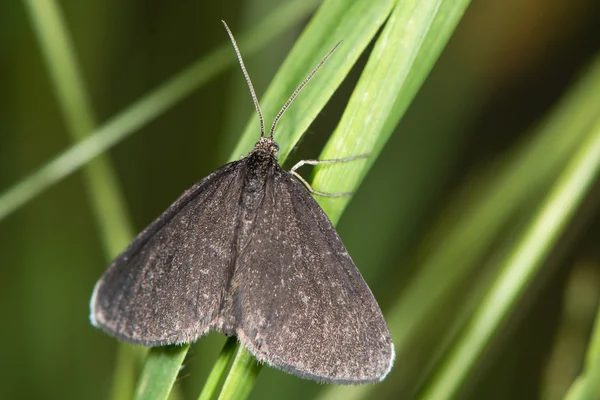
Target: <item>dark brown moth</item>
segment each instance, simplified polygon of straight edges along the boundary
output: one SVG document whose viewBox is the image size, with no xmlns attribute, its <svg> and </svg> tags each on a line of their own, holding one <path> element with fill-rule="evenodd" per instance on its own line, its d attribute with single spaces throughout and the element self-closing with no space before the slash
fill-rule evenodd
<svg viewBox="0 0 600 400">
<path fill-rule="evenodd" d="M 380 381 L 387 375 L 393 363 L 394 350 L 389 331 L 375 299 L 345 248 L 328 218 L 294 172 L 284 171 L 277 162 L 278 147 L 273 138 L 277 121 L 297 95 L 338 46 L 333 48 L 291 96 L 273 122 L 269 137 L 265 137 L 263 117 L 253 88 L 232 34 L 225 25 L 233 44 L 260 118 L 261 138 L 246 157 L 222 166 L 190 188 L 140 234 L 111 264 L 96 285 L 92 296 L 90 318 L 93 325 L 121 340 L 150 347 L 193 342 L 212 330 L 236 337 L 259 361 L 303 378 L 338 384 L 357 384 Z"/>
</svg>

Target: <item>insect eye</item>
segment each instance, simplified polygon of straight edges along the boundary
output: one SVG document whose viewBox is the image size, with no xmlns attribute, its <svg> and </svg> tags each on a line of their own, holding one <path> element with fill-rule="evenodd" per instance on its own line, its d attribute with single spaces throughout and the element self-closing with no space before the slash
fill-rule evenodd
<svg viewBox="0 0 600 400">
<path fill-rule="evenodd" d="M 272 145 L 272 147 L 275 151 L 279 151 L 279 147 L 277 143 L 273 142 Z"/>
</svg>

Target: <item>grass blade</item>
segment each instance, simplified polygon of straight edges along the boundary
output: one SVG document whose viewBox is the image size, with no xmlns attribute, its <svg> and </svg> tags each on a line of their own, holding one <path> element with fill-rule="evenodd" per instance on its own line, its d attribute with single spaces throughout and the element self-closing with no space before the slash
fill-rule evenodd
<svg viewBox="0 0 600 400">
<path fill-rule="evenodd" d="M 398 3 L 375 46 L 355 91 L 340 123 L 320 158 L 327 159 L 362 154 L 372 154 L 371 158 L 365 161 L 318 167 L 313 182 L 315 189 L 339 192 L 354 190 L 360 183 L 389 138 L 392 132 L 445 46 L 467 6 L 469 1 L 437 1 L 411 1 Z M 348 387 L 331 386 L 321 395 L 323 399 L 351 398 L 358 399 L 368 396 L 374 386 Z M 348 203 L 348 198 L 327 198 L 320 201 L 323 208 L 333 221 L 337 221 Z M 394 340 L 397 346 L 393 328 L 390 323 Z"/>
<path fill-rule="evenodd" d="M 215 363 L 198 399 L 201 400 L 209 400 L 214 398 L 226 376 L 227 372 L 230 368 L 235 358 L 235 354 L 237 353 L 239 345 L 235 337 L 230 337 L 226 342 L 217 361 Z"/>
<path fill-rule="evenodd" d="M 362 154 L 369 154 L 376 156 L 384 146 L 441 52 L 469 2 L 465 1 L 450 1 L 431 0 L 427 1 L 404 1 L 397 4 L 375 46 L 355 91 L 341 121 L 328 144 L 321 155 L 320 159 L 330 159 Z M 332 192 L 346 192 L 360 183 L 373 163 L 375 156 L 365 161 L 321 166 L 316 169 L 314 184 L 315 190 L 321 190 L 325 187 Z M 324 209 L 333 220 L 337 220 L 350 199 L 342 197 L 324 199 L 322 203 Z M 323 186 L 326 180 L 333 186 Z M 342 144 L 340 137 L 344 137 Z"/>
<path fill-rule="evenodd" d="M 54 88 L 71 138 L 75 142 L 85 139 L 95 128 L 96 124 L 89 97 L 83 81 L 82 74 L 76 61 L 76 55 L 57 4 L 53 1 L 42 2 L 31 0 L 26 3 Z M 89 194 L 89 200 L 93 206 L 98 226 L 100 230 L 107 259 L 111 259 L 121 251 L 133 236 L 133 230 L 114 171 L 107 157 L 98 157 L 85 171 Z"/>
<path fill-rule="evenodd" d="M 471 372 L 480 356 L 527 287 L 532 278 L 543 264 L 544 259 L 562 232 L 592 184 L 597 178 L 600 167 L 600 118 L 594 125 L 565 170 L 559 178 L 551 192 L 505 262 L 497 281 L 483 301 L 456 344 L 422 396 L 425 399 L 444 399 L 455 395 Z"/>
<path fill-rule="evenodd" d="M 218 399 L 221 400 L 244 400 L 250 394 L 261 367 L 253 355 L 249 353 L 246 349 L 238 344 L 234 359 Z"/>
<path fill-rule="evenodd" d="M 32 0 L 25 3 L 38 39 L 57 98 L 71 138 L 75 142 L 85 139 L 96 128 L 96 123 L 89 96 L 85 87 L 73 47 L 58 5 L 52 0 L 44 2 Z M 133 229 L 115 173 L 108 157 L 100 156 L 86 166 L 84 170 L 88 193 L 88 198 L 92 206 L 107 260 L 111 260 L 126 246 L 133 236 Z M 126 345 L 121 345 L 113 385 L 113 398 L 130 398 L 133 388 L 134 376 L 136 372 L 138 353 Z M 32 189 L 31 185 L 21 183 L 18 188 Z M 7 204 L 0 199 L 0 209 Z M 3 212 L 11 210 L 0 210 L 0 219 Z M 37 179 L 37 183 L 45 183 L 41 180 Z"/>
<path fill-rule="evenodd" d="M 189 344 L 180 346 L 169 346 L 153 348 L 150 350 L 139 380 L 134 397 L 137 400 L 162 400 L 167 399 L 171 391 L 186 355 L 189 348 Z"/>
</svg>

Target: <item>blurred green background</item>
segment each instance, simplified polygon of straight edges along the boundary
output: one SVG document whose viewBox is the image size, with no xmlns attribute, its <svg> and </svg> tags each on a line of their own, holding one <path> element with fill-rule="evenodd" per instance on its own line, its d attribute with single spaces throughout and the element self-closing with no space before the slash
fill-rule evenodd
<svg viewBox="0 0 600 400">
<path fill-rule="evenodd" d="M 591 91 L 585 101 L 572 94 L 598 62 L 600 43 L 600 3 L 596 1 L 472 1 L 443 54 L 340 220 L 337 230 L 387 316 L 402 308 L 417 313 L 410 331 L 402 334 L 394 372 L 381 384 L 368 388 L 371 398 L 414 398 L 432 383 L 449 348 L 498 275 L 504 258 L 514 249 L 524 228 L 583 139 L 568 144 L 552 138 L 539 157 L 526 157 L 538 141 L 544 141 L 564 119 L 593 118 L 600 113 L 600 85 L 583 84 Z M 57 183 L 0 220 L 0 285 L 3 353 L 1 370 L 2 398 L 100 399 L 109 397 L 117 347 L 116 340 L 89 326 L 88 303 L 94 284 L 108 264 L 82 174 L 78 172 Z M 570 219 L 518 301 L 462 387 L 460 398 L 562 398 L 582 369 L 600 298 L 599 186 L 596 181 Z M 89 0 L 58 2 L 69 32 L 98 123 L 103 123 L 185 68 L 228 40 L 220 20 L 225 20 L 239 38 L 283 1 L 261 0 L 210 2 Z M 108 151 L 136 232 L 145 227 L 188 187 L 227 160 L 254 109 L 238 67 L 233 64 Z M 0 57 L 3 76 L 0 115 L 0 196 L 72 144 L 24 2 L 12 1 L 0 4 Z M 336 125 L 368 57 L 370 46 L 287 160 L 288 169 L 297 159 L 316 158 Z M 296 22 L 245 60 L 259 99 L 319 2 Z M 341 392 L 264 367 L 250 398 L 347 398 L 354 388 Z M 177 383 L 181 397 L 196 398 L 226 338 L 213 333 L 191 348 Z M 492 192 L 497 205 L 477 216 L 480 226 L 450 251 L 454 258 L 445 258 L 444 248 Z M 436 296 L 463 259 L 472 266 L 423 317 L 413 306 Z M 492 231 L 482 215 L 501 220 L 488 242 L 474 242 Z M 434 263 L 436 273 L 428 280 L 419 280 L 419 273 Z M 396 342 L 396 323 L 402 326 L 405 313 L 389 322 Z M 523 172 L 507 173 L 523 159 Z M 567 128 L 556 137 L 576 137 Z M 573 105 L 560 108 L 573 95 Z M 512 201 L 517 203 L 509 210 L 502 207 Z"/>
</svg>

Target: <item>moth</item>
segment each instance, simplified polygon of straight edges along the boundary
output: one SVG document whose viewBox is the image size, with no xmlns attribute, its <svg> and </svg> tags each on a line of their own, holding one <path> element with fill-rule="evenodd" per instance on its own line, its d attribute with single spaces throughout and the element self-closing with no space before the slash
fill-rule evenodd
<svg viewBox="0 0 600 400">
<path fill-rule="evenodd" d="M 393 365 L 394 350 L 389 331 L 376 300 L 341 241 L 331 222 L 311 195 L 311 190 L 293 169 L 287 173 L 277 162 L 278 147 L 273 136 L 279 119 L 298 94 L 336 49 L 340 42 L 326 55 L 286 102 L 272 124 L 269 136 L 265 136 L 264 121 L 258 101 L 235 40 L 224 21 L 260 119 L 261 135 L 253 150 L 245 157 L 220 167 L 187 190 L 160 216 L 138 235 L 133 241 L 110 265 L 95 287 L 92 295 L 90 319 L 93 325 L 123 341 L 150 347 L 194 342 L 212 330 L 236 337 L 259 361 L 300 377 L 328 383 L 354 384 L 381 381 Z"/>
</svg>

